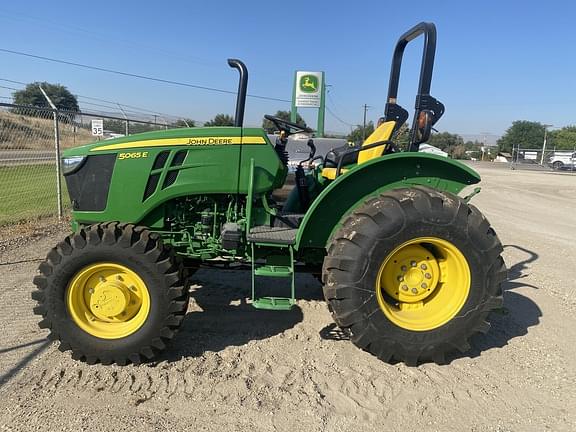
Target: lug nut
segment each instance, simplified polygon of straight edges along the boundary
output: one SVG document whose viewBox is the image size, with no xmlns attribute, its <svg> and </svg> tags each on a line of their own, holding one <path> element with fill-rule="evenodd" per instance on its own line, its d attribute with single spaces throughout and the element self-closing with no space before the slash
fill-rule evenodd
<svg viewBox="0 0 576 432">
<path fill-rule="evenodd" d="M 416 261 L 411 261 L 411 263 L 410 263 L 412 267 L 416 267 L 417 264 Z"/>
<path fill-rule="evenodd" d="M 415 288 L 412 288 L 412 293 L 417 294 L 418 292 L 419 291 Z"/>
<path fill-rule="evenodd" d="M 401 275 L 400 274 L 397 278 L 398 281 L 402 281 L 403 280 L 403 276 Z"/>
<path fill-rule="evenodd" d="M 409 289 L 407 285 L 403 285 L 402 288 L 404 291 L 408 291 L 408 289 Z"/>
<path fill-rule="evenodd" d="M 405 272 L 407 271 L 407 267 L 404 265 L 402 265 L 401 268 L 402 271 Z"/>
<path fill-rule="evenodd" d="M 432 277 L 430 273 L 426 273 L 425 276 L 426 279 L 431 279 Z"/>
<path fill-rule="evenodd" d="M 94 294 L 94 289 L 93 288 L 89 288 L 88 291 L 90 294 Z"/>
<path fill-rule="evenodd" d="M 421 264 L 421 268 L 422 270 L 426 270 L 427 268 L 426 264 Z"/>
<path fill-rule="evenodd" d="M 426 283 L 422 283 L 421 286 L 422 289 L 426 289 L 427 288 L 427 284 Z"/>
<path fill-rule="evenodd" d="M 102 276 L 100 276 L 99 279 L 100 282 L 104 282 L 107 280 Z"/>
</svg>

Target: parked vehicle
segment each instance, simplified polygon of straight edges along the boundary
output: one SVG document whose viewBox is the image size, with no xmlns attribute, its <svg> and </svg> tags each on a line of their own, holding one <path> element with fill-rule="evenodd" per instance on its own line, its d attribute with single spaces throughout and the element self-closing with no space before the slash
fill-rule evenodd
<svg viewBox="0 0 576 432">
<path fill-rule="evenodd" d="M 550 157 L 549 164 L 554 170 L 572 170 L 576 169 L 576 152 L 556 152 Z"/>
</svg>

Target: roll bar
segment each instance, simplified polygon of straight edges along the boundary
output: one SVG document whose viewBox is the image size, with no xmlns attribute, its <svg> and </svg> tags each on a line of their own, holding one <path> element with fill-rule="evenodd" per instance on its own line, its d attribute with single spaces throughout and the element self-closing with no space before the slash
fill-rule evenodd
<svg viewBox="0 0 576 432">
<path fill-rule="evenodd" d="M 418 90 L 415 103 L 415 114 L 411 133 L 409 151 L 418 151 L 417 132 L 419 113 L 424 110 L 432 111 L 432 125 L 438 121 L 444 112 L 444 106 L 430 95 L 430 91 L 436 46 L 436 29 L 434 23 L 421 22 L 403 34 L 397 42 L 393 55 L 385 114 L 386 121 L 396 121 L 396 130 L 408 119 L 408 112 L 397 103 L 397 97 L 401 67 L 404 51 L 407 44 L 421 35 L 424 35 L 424 42 Z"/>
<path fill-rule="evenodd" d="M 234 126 L 238 127 L 242 127 L 243 123 L 247 91 L 248 75 L 248 71 L 246 66 L 241 60 L 237 59 L 228 59 L 227 61 L 229 66 L 238 70 L 239 72 L 239 82 L 237 98 L 236 109 L 234 121 Z"/>
</svg>

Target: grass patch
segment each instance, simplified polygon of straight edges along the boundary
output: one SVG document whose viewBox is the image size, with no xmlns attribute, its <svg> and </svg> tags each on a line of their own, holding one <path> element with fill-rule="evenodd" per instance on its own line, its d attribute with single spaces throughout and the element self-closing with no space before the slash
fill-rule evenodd
<svg viewBox="0 0 576 432">
<path fill-rule="evenodd" d="M 57 201 L 56 168 L 54 164 L 32 164 L 6 167 L 0 167 L 0 226 L 21 221 L 24 221 L 57 214 Z M 68 199 L 64 179 L 62 183 L 63 191 L 63 204 L 68 206 Z"/>
</svg>

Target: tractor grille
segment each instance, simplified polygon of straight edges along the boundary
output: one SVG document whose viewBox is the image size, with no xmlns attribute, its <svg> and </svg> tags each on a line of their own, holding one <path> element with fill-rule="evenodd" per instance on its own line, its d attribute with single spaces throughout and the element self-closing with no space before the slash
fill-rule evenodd
<svg viewBox="0 0 576 432">
<path fill-rule="evenodd" d="M 150 174 L 147 182 L 143 197 L 143 202 L 156 192 L 160 179 L 160 173 Z M 152 169 L 153 170 L 164 168 L 169 157 L 169 151 L 162 151 L 157 156 L 154 162 Z M 168 171 L 162 184 L 162 190 L 170 186 L 175 183 L 178 176 L 179 170 L 177 169 L 173 169 Z M 187 150 L 179 150 L 174 155 L 170 164 L 170 168 L 181 166 L 184 162 L 187 155 Z"/>
<path fill-rule="evenodd" d="M 88 156 L 85 162 L 80 169 L 70 174 L 65 176 L 65 178 L 73 210 L 78 211 L 101 211 L 105 210 L 113 171 L 116 158 L 116 154 L 105 154 L 103 155 L 94 155 Z"/>
<path fill-rule="evenodd" d="M 157 156 L 152 167 L 153 170 L 163 168 L 167 160 L 170 153 L 170 151 L 161 151 Z"/>
<path fill-rule="evenodd" d="M 171 164 L 172 167 L 177 166 L 181 166 L 183 163 L 185 159 L 187 154 L 187 150 L 181 150 L 177 152 L 174 157 Z"/>
<path fill-rule="evenodd" d="M 168 172 L 165 179 L 163 184 L 162 189 L 164 189 L 175 183 L 176 180 L 178 175 L 179 171 L 175 170 Z"/>
<path fill-rule="evenodd" d="M 143 201 L 150 197 L 155 191 L 159 182 L 160 174 L 154 174 L 149 176 L 144 193 L 143 200 Z"/>
</svg>

